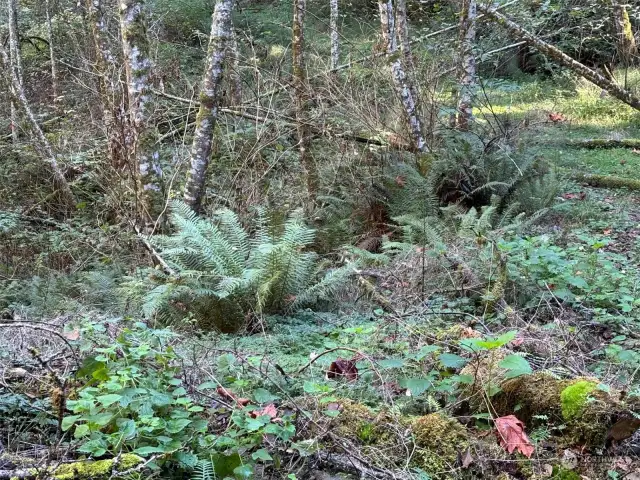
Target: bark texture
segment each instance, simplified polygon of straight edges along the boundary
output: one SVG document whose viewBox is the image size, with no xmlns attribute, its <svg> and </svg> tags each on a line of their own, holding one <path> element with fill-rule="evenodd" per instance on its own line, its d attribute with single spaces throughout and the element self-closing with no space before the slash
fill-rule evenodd
<svg viewBox="0 0 640 480">
<path fill-rule="evenodd" d="M 18 25 L 18 7 L 17 0 L 7 0 L 8 13 L 9 45 L 9 67 L 15 74 L 21 89 L 23 80 L 22 77 L 22 67 L 20 51 L 20 45 Z M 19 131 L 18 133 L 19 121 L 18 106 L 15 101 L 17 93 L 14 89 L 13 83 L 9 85 L 12 90 L 11 111 L 11 128 L 12 140 L 14 144 L 18 142 L 19 138 Z"/>
<path fill-rule="evenodd" d="M 36 148 L 49 164 L 53 175 L 55 185 L 61 192 L 64 202 L 69 206 L 75 205 L 75 198 L 70 188 L 58 163 L 52 147 L 37 122 L 26 97 L 16 69 L 12 68 L 10 56 L 0 41 L 0 58 L 9 75 L 10 94 L 15 105 L 20 107 L 28 123 L 32 134 L 35 139 Z"/>
<path fill-rule="evenodd" d="M 161 211 L 162 189 L 162 171 L 159 164 L 159 154 L 156 148 L 157 133 L 149 121 L 152 114 L 151 96 L 152 92 L 150 75 L 152 66 L 149 56 L 149 43 L 147 35 L 144 0 L 120 0 L 120 21 L 125 69 L 127 81 L 129 122 L 131 126 L 130 133 L 125 139 L 129 157 L 129 164 L 136 166 L 137 177 L 136 182 L 139 220 L 148 226 L 156 222 Z"/>
<path fill-rule="evenodd" d="M 392 0 L 379 0 L 378 4 L 379 8 L 382 31 L 382 36 L 387 57 L 389 61 L 393 82 L 398 95 L 402 103 L 406 121 L 409 127 L 414 148 L 420 152 L 425 152 L 428 150 L 426 142 L 422 132 L 422 123 L 417 111 L 416 102 L 410 82 L 405 73 L 398 50 Z"/>
<path fill-rule="evenodd" d="M 625 5 L 616 0 L 611 0 L 613 13 L 613 21 L 618 42 L 618 53 L 622 61 L 623 65 L 628 66 L 633 62 L 634 58 L 638 55 L 638 51 L 629 16 Z"/>
<path fill-rule="evenodd" d="M 91 29 L 92 38 L 95 51 L 97 77 L 99 81 L 100 94 L 103 112 L 103 120 L 106 132 L 108 148 L 108 154 L 112 167 L 118 170 L 127 165 L 127 151 L 125 138 L 132 136 L 127 133 L 128 123 L 125 112 L 124 97 L 124 92 L 121 86 L 119 66 L 109 44 L 109 35 L 102 4 L 102 0 L 86 0 L 86 10 Z"/>
<path fill-rule="evenodd" d="M 483 6 L 478 6 L 478 9 L 485 13 L 487 16 L 505 28 L 513 35 L 524 40 L 557 63 L 570 69 L 575 73 L 605 90 L 610 94 L 635 109 L 640 111 L 640 99 L 630 92 L 593 70 L 564 53 L 556 47 L 545 42 L 539 38 L 494 9 L 490 9 Z"/>
<path fill-rule="evenodd" d="M 296 108 L 296 121 L 299 153 L 301 162 L 305 170 L 306 176 L 307 192 L 310 200 L 306 206 L 307 213 L 312 211 L 315 207 L 319 183 L 318 175 L 315 163 L 310 151 L 311 143 L 311 133 L 308 119 L 309 109 L 309 103 L 306 72 L 304 53 L 304 18 L 306 7 L 306 0 L 294 0 L 292 51 L 292 69 Z"/>
<path fill-rule="evenodd" d="M 330 0 L 330 10 L 331 52 L 331 70 L 334 71 L 339 66 L 339 60 L 340 46 L 338 29 L 339 13 L 339 7 L 338 0 Z"/>
<path fill-rule="evenodd" d="M 46 28 L 49 45 L 50 67 L 51 76 L 52 94 L 54 104 L 58 104 L 60 92 L 58 81 L 58 73 L 54 45 L 54 38 L 52 22 L 51 0 L 45 0 Z"/>
<path fill-rule="evenodd" d="M 472 118 L 473 98 L 477 81 L 476 62 L 474 54 L 474 49 L 476 33 L 475 29 L 477 12 L 476 4 L 476 0 L 463 0 L 460 15 L 460 88 L 459 94 L 457 126 L 463 130 L 468 130 Z"/>
<path fill-rule="evenodd" d="M 222 95 L 222 82 L 225 56 L 232 36 L 232 30 L 231 13 L 233 0 L 221 0 L 216 4 L 212 18 L 212 23 L 207 56 L 207 65 L 200 94 L 200 105 L 196 120 L 196 124 L 191 151 L 190 167 L 185 187 L 184 201 L 196 211 L 200 210 L 206 177 L 206 173 L 212 153 L 214 132 Z"/>
</svg>

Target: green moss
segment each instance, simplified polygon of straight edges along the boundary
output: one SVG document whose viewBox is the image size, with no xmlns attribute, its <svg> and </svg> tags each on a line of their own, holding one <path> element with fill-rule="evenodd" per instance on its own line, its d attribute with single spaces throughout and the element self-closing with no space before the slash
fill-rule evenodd
<svg viewBox="0 0 640 480">
<path fill-rule="evenodd" d="M 144 460 L 140 457 L 133 454 L 124 454 L 118 458 L 118 463 L 114 465 L 116 459 L 110 459 L 94 461 L 80 461 L 62 465 L 56 468 L 52 473 L 53 478 L 60 480 L 97 479 L 110 476 L 113 472 L 114 468 L 119 471 L 125 471 L 138 465 Z"/>
<path fill-rule="evenodd" d="M 417 418 L 411 425 L 411 429 L 414 439 L 416 450 L 412 461 L 415 466 L 422 469 L 434 478 L 449 478 L 445 472 L 450 472 L 456 463 L 459 452 L 467 448 L 469 444 L 469 438 L 466 429 L 456 420 L 437 413 Z"/>
<path fill-rule="evenodd" d="M 560 396 L 563 418 L 566 420 L 571 420 L 582 414 L 585 408 L 589 394 L 594 391 L 597 385 L 595 382 L 584 380 L 580 380 L 568 386 L 561 392 Z"/>
<path fill-rule="evenodd" d="M 640 190 L 640 180 L 620 177 L 616 176 L 598 175 L 586 175 L 582 174 L 575 177 L 576 180 L 587 184 L 594 187 L 605 188 L 627 188 L 631 190 Z"/>
</svg>

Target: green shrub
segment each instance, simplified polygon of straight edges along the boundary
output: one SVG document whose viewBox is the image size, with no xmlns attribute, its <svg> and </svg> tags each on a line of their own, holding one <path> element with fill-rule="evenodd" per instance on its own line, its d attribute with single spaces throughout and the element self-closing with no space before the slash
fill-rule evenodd
<svg viewBox="0 0 640 480">
<path fill-rule="evenodd" d="M 298 216 L 292 214 L 279 229 L 270 227 L 263 211 L 258 213 L 253 234 L 243 227 L 237 215 L 229 210 L 220 210 L 209 220 L 197 217 L 186 205 L 175 202 L 172 207 L 172 220 L 177 232 L 169 236 L 155 236 L 150 240 L 174 271 L 170 276 L 155 272 L 156 286 L 144 295 L 144 310 L 147 315 L 172 318 L 187 311 L 194 315 L 202 328 L 235 331 L 248 315 L 291 311 L 332 297 L 347 280 L 352 269 L 348 266 L 326 270 L 326 264 L 313 252 L 308 250 L 315 237 L 314 230 L 306 226 Z"/>
<path fill-rule="evenodd" d="M 168 331 L 148 329 L 144 324 L 138 323 L 129 328 L 125 328 L 112 345 L 101 342 L 91 348 L 95 354 L 86 358 L 76 378 L 84 383 L 75 394 L 76 398 L 66 403 L 72 414 L 61 421 L 63 430 L 73 429 L 73 437 L 81 443 L 79 451 L 99 458 L 107 453 L 117 455 L 124 451 L 145 457 L 155 454 L 176 454 L 182 450 L 193 446 L 198 436 L 206 443 L 207 421 L 196 416 L 204 408 L 196 405 L 187 395 L 178 377 L 178 369 L 174 364 L 176 357 L 171 347 L 167 343 L 172 334 Z M 91 324 L 82 328 L 82 334 L 88 336 L 105 328 L 99 324 Z"/>
</svg>

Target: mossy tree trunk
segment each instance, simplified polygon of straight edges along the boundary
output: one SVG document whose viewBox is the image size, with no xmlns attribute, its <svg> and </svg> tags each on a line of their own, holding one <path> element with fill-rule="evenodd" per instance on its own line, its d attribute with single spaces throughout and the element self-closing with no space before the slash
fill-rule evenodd
<svg viewBox="0 0 640 480">
<path fill-rule="evenodd" d="M 125 140 L 128 153 L 129 163 L 136 173 L 136 196 L 138 221 L 148 227 L 158 221 L 162 208 L 162 172 L 159 162 L 159 154 L 156 148 L 157 133 L 150 121 L 153 112 L 151 100 L 151 68 L 149 43 L 146 27 L 146 18 L 143 0 L 119 0 L 120 22 L 128 98 L 128 114 L 131 127 Z"/>
<path fill-rule="evenodd" d="M 460 87 L 459 97 L 457 111 L 457 127 L 463 130 L 468 130 L 472 118 L 473 98 L 477 82 L 476 62 L 474 54 L 474 49 L 476 34 L 476 0 L 463 0 L 460 15 L 460 73 L 459 77 Z"/>
<path fill-rule="evenodd" d="M 338 28 L 339 14 L 339 7 L 338 0 L 330 0 L 330 27 L 331 37 L 330 35 L 331 43 L 331 71 L 334 72 L 337 68 L 339 64 L 340 45 Z"/>
<path fill-rule="evenodd" d="M 306 8 L 306 0 L 294 0 L 292 50 L 292 69 L 295 98 L 298 145 L 300 160 L 305 170 L 308 199 L 305 209 L 308 213 L 314 211 L 319 185 L 317 169 L 311 153 L 311 131 L 308 118 L 309 114 L 309 100 L 304 52 L 304 19 Z"/>
<path fill-rule="evenodd" d="M 0 41 L 0 60 L 8 74 L 8 81 L 11 100 L 15 105 L 21 108 L 29 126 L 32 134 L 35 139 L 35 147 L 49 164 L 53 175 L 55 187 L 59 189 L 63 201 L 67 207 L 75 206 L 75 198 L 69 186 L 59 165 L 55 154 L 52 147 L 37 122 L 28 102 L 18 74 L 18 70 L 11 65 L 11 60 L 9 55 Z"/>
<path fill-rule="evenodd" d="M 384 47 L 390 64 L 390 68 L 395 89 L 402 103 L 406 122 L 408 125 L 412 138 L 413 148 L 419 152 L 426 152 L 428 149 L 422 130 L 422 122 L 418 114 L 416 104 L 416 99 L 414 95 L 414 90 L 406 74 L 402 64 L 400 52 L 398 52 L 398 46 L 395 23 L 393 4 L 392 0 L 379 0 L 378 2 Z"/>
<path fill-rule="evenodd" d="M 513 35 L 526 41 L 548 57 L 553 61 L 571 70 L 575 73 L 605 90 L 611 95 L 635 109 L 640 111 L 640 99 L 632 93 L 626 90 L 597 72 L 593 70 L 569 56 L 554 46 L 547 43 L 525 29 L 494 9 L 479 5 L 478 8 L 490 18 L 505 28 Z"/>
<path fill-rule="evenodd" d="M 631 64 L 634 58 L 638 55 L 638 51 L 631 25 L 630 18 L 625 5 L 616 0 L 611 0 L 613 15 L 613 21 L 618 42 L 618 53 L 624 66 L 627 67 Z"/>
<path fill-rule="evenodd" d="M 54 45 L 54 37 L 52 21 L 51 0 L 45 0 L 45 8 L 46 22 L 47 38 L 49 45 L 50 68 L 52 92 L 52 97 L 54 105 L 57 105 L 59 101 L 60 90 L 59 89 L 57 64 Z"/>
<path fill-rule="evenodd" d="M 212 17 L 212 23 L 208 49 L 206 70 L 200 94 L 200 105 L 196 120 L 196 124 L 191 151 L 190 167 L 185 187 L 184 201 L 196 211 L 200 209 L 203 196 L 207 170 L 212 152 L 214 132 L 222 94 L 222 82 L 225 56 L 232 36 L 232 30 L 231 13 L 233 0 L 219 0 L 215 7 Z"/>
<path fill-rule="evenodd" d="M 18 23 L 18 5 L 17 0 L 7 0 L 8 14 L 8 26 L 9 34 L 8 38 L 9 46 L 9 68 L 14 71 L 20 87 L 22 86 L 22 69 Z M 18 106 L 13 99 L 17 93 L 14 89 L 14 87 L 10 82 L 10 87 L 12 90 L 11 111 L 10 116 L 12 140 L 15 145 L 19 139 L 18 125 L 19 121 Z"/>
<path fill-rule="evenodd" d="M 96 72 L 99 79 L 100 94 L 103 112 L 103 120 L 107 136 L 108 154 L 112 167 L 118 170 L 128 165 L 127 150 L 125 138 L 133 136 L 127 132 L 129 126 L 126 114 L 124 91 L 121 86 L 118 63 L 111 49 L 109 42 L 109 34 L 103 8 L 102 0 L 86 0 L 86 10 L 91 27 L 91 31 L 95 55 Z"/>
<path fill-rule="evenodd" d="M 416 85 L 416 69 L 412 51 L 408 26 L 406 0 L 396 0 L 396 11 L 395 18 L 396 31 L 399 41 L 399 47 L 401 51 L 403 59 L 405 72 L 409 80 L 408 84 L 417 109 L 419 101 L 419 97 Z"/>
</svg>

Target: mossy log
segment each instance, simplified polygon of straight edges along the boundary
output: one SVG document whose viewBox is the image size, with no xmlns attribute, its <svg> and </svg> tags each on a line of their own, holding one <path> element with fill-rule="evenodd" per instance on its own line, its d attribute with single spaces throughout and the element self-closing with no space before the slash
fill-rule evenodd
<svg viewBox="0 0 640 480">
<path fill-rule="evenodd" d="M 622 139 L 618 140 L 612 139 L 591 139 L 587 140 L 573 141 L 566 142 L 568 146 L 576 148 L 592 149 L 603 148 L 640 148 L 640 139 Z"/>
<path fill-rule="evenodd" d="M 600 188 L 626 188 L 632 190 L 640 190 L 640 180 L 614 176 L 601 175 L 581 174 L 574 177 L 576 181 L 588 184 L 590 186 Z"/>
<path fill-rule="evenodd" d="M 60 465 L 54 468 L 24 468 L 13 470 L 0 470 L 0 479 L 19 479 L 48 478 L 58 480 L 97 480 L 118 477 L 124 475 L 131 470 L 136 470 L 136 467 L 144 466 L 144 459 L 134 454 L 124 454 L 119 457 L 110 459 L 91 461 L 79 461 Z"/>
</svg>

